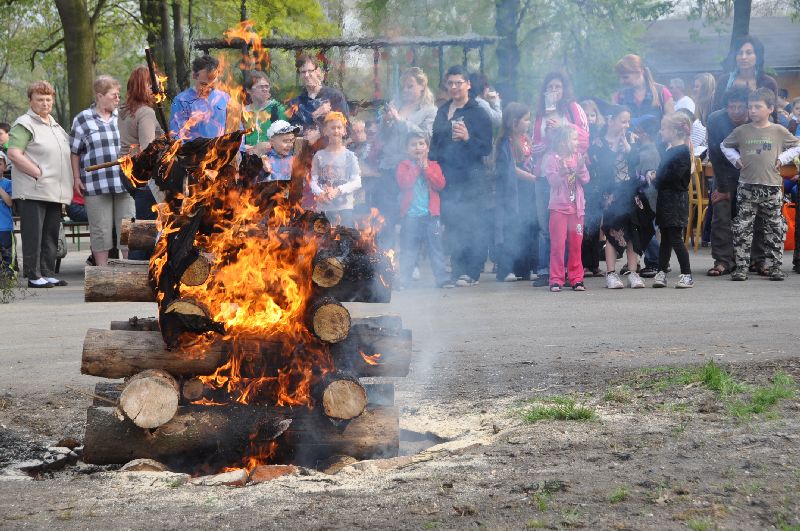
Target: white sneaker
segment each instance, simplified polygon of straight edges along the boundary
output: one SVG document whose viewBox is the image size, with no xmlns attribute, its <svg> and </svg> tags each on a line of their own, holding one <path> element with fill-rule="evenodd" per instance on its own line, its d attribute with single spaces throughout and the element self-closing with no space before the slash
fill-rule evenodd
<svg viewBox="0 0 800 531">
<path fill-rule="evenodd" d="M 630 271 L 628 275 L 628 279 L 629 287 L 633 289 L 640 289 L 645 287 L 645 285 L 638 273 L 634 271 Z"/>
<path fill-rule="evenodd" d="M 412 274 L 412 280 L 416 281 L 420 279 L 421 274 L 420 273 L 419 267 L 415 267 Z"/>
<path fill-rule="evenodd" d="M 654 281 L 652 287 L 655 288 L 663 288 L 667 286 L 666 272 L 662 271 L 658 271 L 654 277 Z"/>
<path fill-rule="evenodd" d="M 611 272 L 606 274 L 606 283 L 608 289 L 623 289 L 624 285 L 619 276 L 616 272 Z"/>
<path fill-rule="evenodd" d="M 504 282 L 515 282 L 518 280 L 515 274 L 512 272 L 513 273 L 509 273 L 504 279 Z"/>
<path fill-rule="evenodd" d="M 473 279 L 467 275 L 461 275 L 455 283 L 455 287 L 471 287 L 476 285 L 480 282 Z"/>
<path fill-rule="evenodd" d="M 681 274 L 678 282 L 675 287 L 678 289 L 687 289 L 693 287 L 693 277 L 689 274 Z"/>
</svg>

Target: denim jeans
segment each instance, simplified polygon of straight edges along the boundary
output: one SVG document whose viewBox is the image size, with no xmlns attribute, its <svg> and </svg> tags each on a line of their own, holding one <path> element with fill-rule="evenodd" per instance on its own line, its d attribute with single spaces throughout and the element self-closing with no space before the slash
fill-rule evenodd
<svg viewBox="0 0 800 531">
<path fill-rule="evenodd" d="M 538 178 L 535 183 L 535 199 L 539 239 L 538 244 L 538 262 L 537 275 L 549 275 L 550 247 L 549 217 L 550 213 L 549 208 L 549 194 L 550 196 L 549 184 L 545 178 Z"/>
<path fill-rule="evenodd" d="M 436 284 L 440 285 L 450 279 L 445 267 L 445 259 L 442 244 L 442 228 L 439 217 L 434 217 L 429 216 L 407 216 L 403 218 L 401 224 L 399 258 L 400 279 L 401 283 L 407 283 L 411 281 L 413 270 L 417 262 L 422 245 L 426 245 L 431 267 Z"/>
</svg>

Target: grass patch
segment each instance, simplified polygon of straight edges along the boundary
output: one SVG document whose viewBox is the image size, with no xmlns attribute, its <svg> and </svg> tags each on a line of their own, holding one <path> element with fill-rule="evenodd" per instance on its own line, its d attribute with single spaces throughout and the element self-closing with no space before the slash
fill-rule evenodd
<svg viewBox="0 0 800 531">
<path fill-rule="evenodd" d="M 548 523 L 543 520 L 539 519 L 529 520 L 526 524 L 526 529 L 544 529 L 548 527 Z"/>
<path fill-rule="evenodd" d="M 542 491 L 534 494 L 532 499 L 536 506 L 539 512 L 543 513 L 548 510 L 548 503 L 552 497 L 551 493 L 546 491 Z"/>
<path fill-rule="evenodd" d="M 527 405 L 521 409 L 520 414 L 523 420 L 527 423 L 533 423 L 543 420 L 594 420 L 596 417 L 594 410 L 582 405 L 578 405 L 573 398 L 561 396 L 548 396 L 546 397 L 536 397 L 527 401 Z"/>
<path fill-rule="evenodd" d="M 686 522 L 689 528 L 694 531 L 706 531 L 712 529 L 713 524 L 709 521 L 704 519 L 693 519 Z"/>
<path fill-rule="evenodd" d="M 731 414 L 740 419 L 748 418 L 752 415 L 765 413 L 769 411 L 781 400 L 793 398 L 796 390 L 796 384 L 792 377 L 784 372 L 780 371 L 774 375 L 771 386 L 754 388 L 752 391 L 748 400 L 735 400 L 728 404 L 728 409 Z"/>
<path fill-rule="evenodd" d="M 678 368 L 658 368 L 645 371 L 639 371 L 640 375 L 649 379 L 641 387 L 650 388 L 662 391 L 673 385 L 683 385 L 698 384 L 725 397 L 746 391 L 747 387 L 734 379 L 728 371 L 718 365 L 713 360 L 700 367 L 682 369 Z M 655 375 L 655 378 L 648 378 Z"/>
<path fill-rule="evenodd" d="M 620 486 L 615 489 L 609 497 L 609 501 L 612 503 L 620 503 L 628 499 L 628 489 L 624 486 Z"/>
<path fill-rule="evenodd" d="M 632 402 L 633 397 L 632 390 L 628 385 L 620 385 L 607 389 L 602 399 L 606 402 L 628 403 Z"/>
</svg>

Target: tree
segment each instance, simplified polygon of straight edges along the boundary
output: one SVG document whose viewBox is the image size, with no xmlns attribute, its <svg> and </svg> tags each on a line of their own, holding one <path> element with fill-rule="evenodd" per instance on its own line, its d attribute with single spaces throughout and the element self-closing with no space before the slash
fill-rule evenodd
<svg viewBox="0 0 800 531">
<path fill-rule="evenodd" d="M 73 117 L 79 112 L 90 105 L 93 100 L 93 81 L 95 77 L 95 65 L 96 61 L 95 48 L 97 22 L 105 4 L 105 0 L 97 0 L 94 8 L 90 13 L 85 0 L 55 0 L 62 27 L 71 29 L 63 32 L 63 43 L 66 56 L 66 64 L 69 94 L 69 116 Z"/>
</svg>

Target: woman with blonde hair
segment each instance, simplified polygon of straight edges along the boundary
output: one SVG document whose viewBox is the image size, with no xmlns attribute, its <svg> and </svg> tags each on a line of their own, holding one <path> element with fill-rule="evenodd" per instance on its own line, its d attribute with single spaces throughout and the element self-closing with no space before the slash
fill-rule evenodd
<svg viewBox="0 0 800 531">
<path fill-rule="evenodd" d="M 619 105 L 624 105 L 630 110 L 632 119 L 647 115 L 653 115 L 660 121 L 663 116 L 674 111 L 674 104 L 672 96 L 668 89 L 664 86 L 655 82 L 649 69 L 638 55 L 628 54 L 619 60 L 614 67 L 615 72 L 619 78 L 622 88 L 612 96 L 613 102 Z"/>
<path fill-rule="evenodd" d="M 398 199 L 399 190 L 396 179 L 397 167 L 406 156 L 406 140 L 410 132 L 420 130 L 430 137 L 437 109 L 434 103 L 434 97 L 428 85 L 428 77 L 421 68 L 411 67 L 400 75 L 400 94 L 385 106 L 379 120 L 379 133 L 382 149 L 378 165 L 380 176 L 366 182 L 366 200 L 368 205 L 376 207 L 384 218 L 384 227 L 378 239 L 384 248 L 394 247 L 395 226 L 399 221 L 399 204 Z"/>
<path fill-rule="evenodd" d="M 693 96 L 696 106 L 692 128 L 691 137 L 692 143 L 695 148 L 707 146 L 707 136 L 706 127 L 708 116 L 712 111 L 713 102 L 716 85 L 716 81 L 713 75 L 706 72 L 697 75 L 694 79 Z"/>
</svg>

